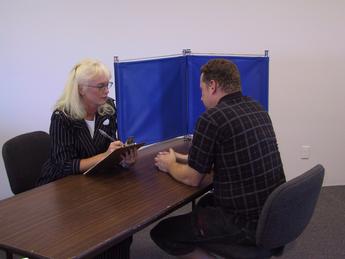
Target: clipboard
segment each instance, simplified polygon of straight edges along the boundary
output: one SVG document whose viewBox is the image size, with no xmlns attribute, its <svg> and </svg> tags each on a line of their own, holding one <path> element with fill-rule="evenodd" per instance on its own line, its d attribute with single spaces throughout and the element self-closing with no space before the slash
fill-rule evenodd
<svg viewBox="0 0 345 259">
<path fill-rule="evenodd" d="M 122 160 L 121 155 L 122 155 L 128 152 L 132 149 L 138 149 L 146 144 L 144 143 L 132 143 L 134 144 L 129 144 L 122 147 L 116 150 L 115 150 L 93 166 L 83 173 L 83 175 L 89 175 L 94 174 L 101 171 L 105 171 L 114 170 L 120 161 Z"/>
</svg>

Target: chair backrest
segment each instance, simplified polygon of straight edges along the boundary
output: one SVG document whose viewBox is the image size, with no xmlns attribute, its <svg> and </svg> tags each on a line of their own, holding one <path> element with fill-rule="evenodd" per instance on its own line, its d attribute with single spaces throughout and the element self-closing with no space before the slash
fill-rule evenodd
<svg viewBox="0 0 345 259">
<path fill-rule="evenodd" d="M 321 189 L 324 176 L 324 169 L 322 165 L 317 165 L 300 176 L 299 176 L 281 185 L 272 192 L 265 203 L 259 219 L 256 236 L 257 244 L 270 249 L 282 246 L 296 239 L 303 231 L 311 219 Z"/>
<path fill-rule="evenodd" d="M 34 188 L 37 180 L 41 173 L 41 168 L 43 164 L 49 157 L 50 137 L 46 132 L 40 131 L 36 131 L 17 136 L 5 142 L 2 148 L 2 153 L 7 174 L 12 192 L 15 194 Z"/>
</svg>

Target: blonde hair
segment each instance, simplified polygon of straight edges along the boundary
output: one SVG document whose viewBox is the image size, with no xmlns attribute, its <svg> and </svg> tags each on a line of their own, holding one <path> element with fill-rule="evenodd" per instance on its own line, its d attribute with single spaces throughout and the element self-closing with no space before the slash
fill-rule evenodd
<svg viewBox="0 0 345 259">
<path fill-rule="evenodd" d="M 97 60 L 91 59 L 85 59 L 78 63 L 73 68 L 70 72 L 63 92 L 61 96 L 55 104 L 54 109 L 59 110 L 63 112 L 67 115 L 73 119 L 84 119 L 86 115 L 86 112 L 81 100 L 79 92 L 79 85 L 86 84 L 89 80 L 93 80 L 96 76 L 104 76 L 110 79 L 111 77 L 111 72 L 104 64 Z M 97 108 L 100 115 L 104 115 L 108 114 L 111 115 L 115 112 L 113 107 L 110 104 L 106 103 Z"/>
</svg>

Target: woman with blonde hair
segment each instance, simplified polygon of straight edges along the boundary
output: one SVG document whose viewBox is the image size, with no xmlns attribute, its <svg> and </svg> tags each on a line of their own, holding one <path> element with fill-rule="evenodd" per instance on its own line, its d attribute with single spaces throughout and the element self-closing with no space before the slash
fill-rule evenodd
<svg viewBox="0 0 345 259">
<path fill-rule="evenodd" d="M 116 139 L 117 133 L 116 110 L 113 99 L 108 97 L 109 89 L 113 84 L 110 80 L 111 78 L 111 72 L 104 64 L 97 60 L 87 59 L 76 64 L 70 72 L 63 93 L 55 105 L 53 113 L 51 117 L 50 132 L 51 141 L 50 158 L 42 167 L 42 174 L 37 183 L 38 185 L 42 185 L 51 182 L 69 175 L 80 174 L 87 170 L 100 161 L 111 152 L 122 147 L 123 143 Z M 129 247 L 133 238 L 129 238 L 105 252 L 97 258 L 129 258 Z M 130 153 L 125 155 L 121 163 L 129 166 L 135 162 L 137 154 L 133 149 Z M 112 141 L 100 134 L 99 128 L 104 131 L 116 141 Z"/>
</svg>

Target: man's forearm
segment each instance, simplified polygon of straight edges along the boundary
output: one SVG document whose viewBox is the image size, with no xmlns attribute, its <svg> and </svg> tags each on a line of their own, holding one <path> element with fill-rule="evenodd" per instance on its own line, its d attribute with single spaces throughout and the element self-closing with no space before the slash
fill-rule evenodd
<svg viewBox="0 0 345 259">
<path fill-rule="evenodd" d="M 184 164 L 187 164 L 188 162 L 188 154 L 183 154 L 176 152 L 175 153 L 175 157 L 176 155 L 177 162 Z"/>
<path fill-rule="evenodd" d="M 190 186 L 195 186 L 193 187 L 199 186 L 204 177 L 205 176 L 199 173 L 195 170 L 187 165 L 188 164 L 183 164 L 176 162 L 174 162 L 169 168 L 169 173 L 172 177 L 178 181 Z"/>
</svg>

